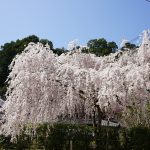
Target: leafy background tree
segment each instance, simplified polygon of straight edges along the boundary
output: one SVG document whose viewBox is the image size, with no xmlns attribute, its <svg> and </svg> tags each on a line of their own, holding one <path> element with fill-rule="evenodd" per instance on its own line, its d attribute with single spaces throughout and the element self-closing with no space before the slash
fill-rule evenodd
<svg viewBox="0 0 150 150">
<path fill-rule="evenodd" d="M 48 44 L 49 45 L 51 50 L 55 49 L 53 47 L 53 43 L 50 41 L 46 39 L 40 39 L 42 40 L 38 41 L 44 45 Z"/>
<path fill-rule="evenodd" d="M 131 49 L 135 49 L 139 46 L 136 46 L 136 45 L 129 42 L 126 42 L 128 43 L 124 43 L 126 44 L 120 49 L 124 51 L 125 50 Z"/>
<path fill-rule="evenodd" d="M 116 43 L 114 42 L 107 42 L 106 39 L 102 38 L 98 39 L 95 39 L 88 41 L 87 46 L 89 47 L 89 51 L 90 53 L 94 53 L 96 56 L 100 56 L 109 55 L 111 53 L 115 52 L 118 47 Z"/>
</svg>

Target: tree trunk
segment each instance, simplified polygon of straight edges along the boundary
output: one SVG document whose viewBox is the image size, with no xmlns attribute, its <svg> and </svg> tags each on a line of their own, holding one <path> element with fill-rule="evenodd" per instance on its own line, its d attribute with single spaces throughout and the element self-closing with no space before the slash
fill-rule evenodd
<svg viewBox="0 0 150 150">
<path fill-rule="evenodd" d="M 94 132 L 96 133 L 94 133 L 96 145 L 96 149 L 100 150 L 98 149 L 100 149 L 100 144 L 101 146 L 100 141 L 101 128 L 102 118 L 103 114 L 99 105 L 95 103 L 97 103 L 97 100 L 95 100 L 94 103 L 94 109 L 96 110 L 93 110 L 93 120 Z M 96 121 L 96 113 L 98 117 L 98 124 Z"/>
</svg>

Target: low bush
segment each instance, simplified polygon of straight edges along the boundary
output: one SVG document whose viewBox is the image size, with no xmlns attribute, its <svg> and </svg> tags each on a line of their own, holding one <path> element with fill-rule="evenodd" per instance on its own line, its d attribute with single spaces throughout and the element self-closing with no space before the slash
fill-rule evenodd
<svg viewBox="0 0 150 150">
<path fill-rule="evenodd" d="M 28 149 L 61 150 L 68 150 L 72 148 L 74 150 L 89 150 L 93 149 L 102 150 L 149 150 L 150 148 L 150 129 L 148 128 L 141 127 L 137 127 L 129 129 L 113 127 L 102 127 L 100 133 L 94 133 L 95 129 L 91 126 L 86 125 L 60 124 L 56 124 L 42 123 L 44 124 L 39 124 L 33 127 L 32 125 L 29 125 L 23 128 L 19 135 L 17 135 L 13 143 L 11 140 L 11 136 L 6 137 L 3 135 L 0 136 L 0 149 L 9 149 L 24 150 Z"/>
</svg>

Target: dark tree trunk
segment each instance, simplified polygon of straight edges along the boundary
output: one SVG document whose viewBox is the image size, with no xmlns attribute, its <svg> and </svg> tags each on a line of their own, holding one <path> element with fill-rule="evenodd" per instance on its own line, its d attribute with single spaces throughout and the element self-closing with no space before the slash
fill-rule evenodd
<svg viewBox="0 0 150 150">
<path fill-rule="evenodd" d="M 100 145 L 101 142 L 100 139 L 101 130 L 101 126 L 103 114 L 100 107 L 97 103 L 97 99 L 95 99 L 94 102 L 93 119 L 94 133 L 96 145 L 96 149 L 99 150 L 100 148 L 101 143 Z M 98 123 L 97 121 L 98 119 Z"/>
</svg>

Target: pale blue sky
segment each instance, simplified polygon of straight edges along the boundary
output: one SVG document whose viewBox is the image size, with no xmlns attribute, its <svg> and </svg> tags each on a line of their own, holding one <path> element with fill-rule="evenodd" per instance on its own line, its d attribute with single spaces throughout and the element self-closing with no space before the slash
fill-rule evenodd
<svg viewBox="0 0 150 150">
<path fill-rule="evenodd" d="M 145 29 L 150 28 L 150 4 L 144 0 L 0 0 L 0 45 L 10 41 L 23 38 L 29 35 L 35 34 L 41 38 L 46 38 L 50 40 L 54 43 L 54 47 L 66 47 L 69 41 L 75 39 L 79 39 L 80 44 L 86 44 L 88 40 L 95 38 L 99 38 L 104 37 L 109 41 L 113 40 L 119 44 L 121 39 L 125 38 L 130 40 L 135 37 L 139 34 Z"/>
</svg>

